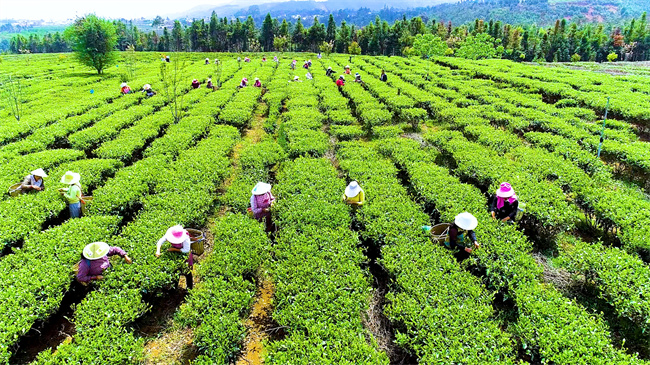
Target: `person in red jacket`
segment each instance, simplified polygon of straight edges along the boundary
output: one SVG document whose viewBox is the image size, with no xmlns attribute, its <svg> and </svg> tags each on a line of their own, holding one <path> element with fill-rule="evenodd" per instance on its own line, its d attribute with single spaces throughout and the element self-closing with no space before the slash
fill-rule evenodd
<svg viewBox="0 0 650 365">
<path fill-rule="evenodd" d="M 344 86 L 345 84 L 344 76 L 342 75 L 340 75 L 338 80 L 336 81 L 336 85 L 340 87 Z"/>
</svg>

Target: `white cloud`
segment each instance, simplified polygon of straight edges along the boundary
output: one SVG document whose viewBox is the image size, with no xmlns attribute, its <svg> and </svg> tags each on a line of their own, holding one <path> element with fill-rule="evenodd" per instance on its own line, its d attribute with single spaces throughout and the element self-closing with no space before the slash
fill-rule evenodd
<svg viewBox="0 0 650 365">
<path fill-rule="evenodd" d="M 229 0 L 185 0 L 181 1 L 175 0 L 0 0 L 0 18 L 28 19 L 33 20 L 61 20 L 73 18 L 90 13 L 94 13 L 101 17 L 116 18 L 125 18 L 129 19 L 142 17 L 151 18 L 157 15 L 162 15 L 184 11 L 196 6 L 207 4 L 217 6 L 230 2 Z"/>
</svg>

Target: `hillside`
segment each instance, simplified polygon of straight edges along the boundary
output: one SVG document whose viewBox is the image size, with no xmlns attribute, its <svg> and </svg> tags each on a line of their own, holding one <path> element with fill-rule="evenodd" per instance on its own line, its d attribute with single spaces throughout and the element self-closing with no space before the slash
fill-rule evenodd
<svg viewBox="0 0 650 365">
<path fill-rule="evenodd" d="M 173 15 L 178 18 L 208 18 L 213 10 L 220 16 L 245 18 L 250 15 L 257 22 L 261 22 L 266 14 L 270 13 L 272 17 L 291 19 L 301 16 L 304 20 L 316 16 L 325 17 L 332 13 L 338 23 L 344 20 L 349 24 L 365 25 L 378 15 L 384 20 L 392 22 L 403 17 L 421 16 L 426 19 L 433 18 L 459 24 L 470 22 L 477 18 L 498 20 L 511 23 L 546 25 L 552 24 L 556 19 L 564 18 L 578 22 L 613 22 L 638 16 L 642 11 L 650 9 L 650 0 L 582 0 L 576 1 L 550 0 L 469 0 L 452 3 L 440 0 L 431 2 L 415 1 L 399 1 L 387 3 L 379 1 L 345 1 L 337 0 L 319 1 L 310 0 L 306 1 L 271 2 L 241 7 L 230 5 L 218 7 L 200 7 Z M 434 5 L 424 6 L 425 3 Z M 304 23 L 309 25 L 311 20 Z"/>
</svg>

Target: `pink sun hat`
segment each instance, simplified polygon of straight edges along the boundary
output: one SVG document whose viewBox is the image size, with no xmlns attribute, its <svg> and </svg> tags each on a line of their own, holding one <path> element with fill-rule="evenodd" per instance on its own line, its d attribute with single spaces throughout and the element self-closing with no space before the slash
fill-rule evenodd
<svg viewBox="0 0 650 365">
<path fill-rule="evenodd" d="M 497 189 L 496 194 L 498 197 L 503 198 L 509 198 L 515 195 L 515 191 L 514 190 L 508 182 L 503 182 L 502 184 L 501 182 L 499 189 Z"/>
<path fill-rule="evenodd" d="M 165 239 L 171 243 L 176 244 L 182 243 L 185 239 L 189 237 L 189 235 L 187 231 L 180 225 L 175 225 L 177 226 L 170 227 L 167 231 L 165 235 Z"/>
</svg>

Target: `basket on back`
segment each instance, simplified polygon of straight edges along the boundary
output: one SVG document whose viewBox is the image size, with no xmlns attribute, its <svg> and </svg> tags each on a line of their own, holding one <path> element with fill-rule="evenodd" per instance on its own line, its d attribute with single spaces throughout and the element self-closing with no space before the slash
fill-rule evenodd
<svg viewBox="0 0 650 365">
<path fill-rule="evenodd" d="M 191 246 L 191 252 L 197 256 L 201 256 L 204 252 L 205 248 L 204 246 L 205 238 L 205 234 L 200 230 L 196 229 L 186 228 L 186 230 L 190 236 Z"/>
<path fill-rule="evenodd" d="M 18 183 L 11 185 L 8 191 L 8 193 L 11 197 L 15 197 L 21 194 L 21 183 Z"/>
<path fill-rule="evenodd" d="M 432 241 L 433 240 L 434 241 L 442 244 L 446 240 L 450 226 L 450 224 L 448 223 L 443 223 L 432 226 L 430 232 Z"/>
</svg>

